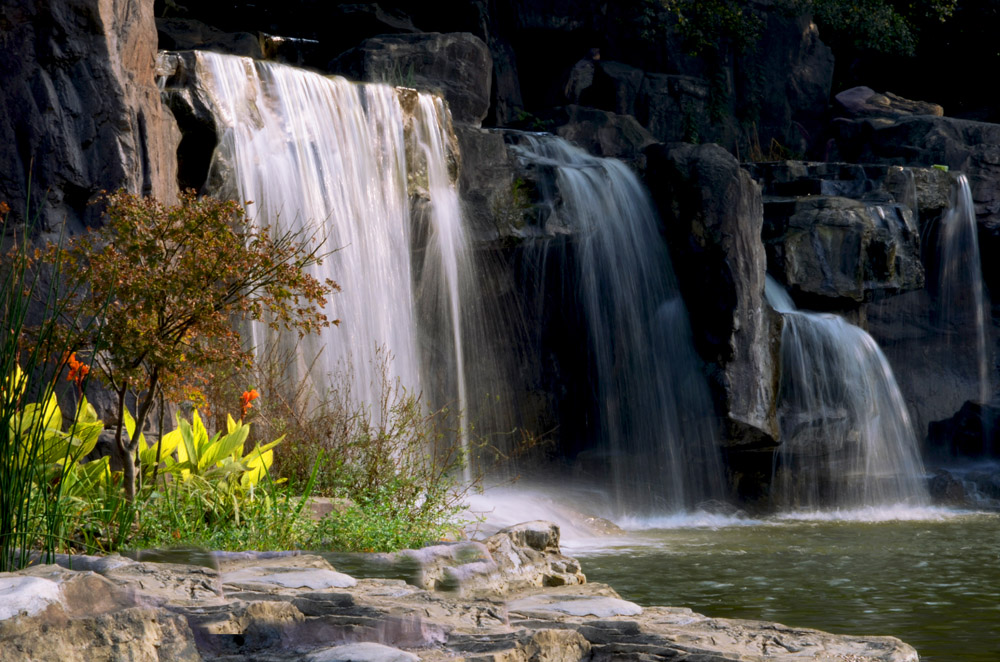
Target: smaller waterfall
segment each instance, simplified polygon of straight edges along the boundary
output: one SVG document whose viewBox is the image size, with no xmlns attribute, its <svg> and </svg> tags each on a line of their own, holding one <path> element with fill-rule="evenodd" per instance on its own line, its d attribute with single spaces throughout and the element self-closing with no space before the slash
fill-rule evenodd
<svg viewBox="0 0 1000 662">
<path fill-rule="evenodd" d="M 884 354 L 868 333 L 835 315 L 799 312 L 779 284 L 769 277 L 766 286 L 767 301 L 783 316 L 779 413 L 782 440 L 773 490 L 776 503 L 784 507 L 807 509 L 826 508 L 848 509 L 927 504 L 927 495 L 922 476 L 924 472 L 906 405 Z"/>
<path fill-rule="evenodd" d="M 950 343 L 963 346 L 974 342 L 974 352 L 956 351 L 956 359 L 960 361 L 962 356 L 971 355 L 976 364 L 969 369 L 979 380 L 979 402 L 989 401 L 991 393 L 986 327 L 988 316 L 982 279 L 975 210 L 968 179 L 961 173 L 954 182 L 950 207 L 938 224 L 936 255 L 937 259 L 936 304 L 937 324 Z"/>
<path fill-rule="evenodd" d="M 658 228 L 659 221 L 648 194 L 634 174 L 621 161 L 594 157 L 558 137 L 543 135 L 523 135 L 514 147 L 523 163 L 555 173 L 554 190 L 543 192 L 552 210 L 551 224 L 562 224 L 563 236 L 534 243 L 536 254 L 529 267 L 537 279 L 558 279 L 558 283 L 542 283 L 539 299 L 552 308 L 548 317 L 558 317 L 562 335 L 554 342 L 574 348 L 564 356 L 564 369 L 573 371 L 570 402 L 564 404 L 578 424 L 576 444 L 587 444 L 600 458 L 598 479 L 610 480 L 620 510 L 636 515 L 682 510 L 723 494 L 721 464 L 716 443 L 713 408 L 692 342 L 687 312 L 677 290 L 666 246 Z"/>
</svg>

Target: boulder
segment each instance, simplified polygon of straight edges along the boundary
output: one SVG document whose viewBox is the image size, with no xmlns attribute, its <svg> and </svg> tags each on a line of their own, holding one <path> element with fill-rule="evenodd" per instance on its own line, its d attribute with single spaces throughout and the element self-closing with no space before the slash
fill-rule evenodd
<svg viewBox="0 0 1000 662">
<path fill-rule="evenodd" d="M 643 86 L 645 74 L 641 69 L 620 62 L 608 61 L 601 61 L 596 71 L 595 82 L 597 101 L 595 105 L 606 110 L 625 115 L 636 115 L 636 103 Z"/>
<path fill-rule="evenodd" d="M 506 528 L 486 540 L 485 544 L 506 582 L 508 591 L 518 591 L 530 587 L 558 586 L 582 584 L 587 581 L 577 561 L 561 554 L 559 546 L 559 527 L 551 522 L 535 521 Z"/>
<path fill-rule="evenodd" d="M 382 35 L 367 39 L 355 48 L 344 53 L 331 63 L 330 68 L 352 79 L 375 82 L 382 82 L 441 93 L 448 103 L 455 121 L 479 126 L 489 110 L 493 64 L 489 50 L 482 40 L 470 33 L 418 33 L 414 34 Z"/>
<path fill-rule="evenodd" d="M 154 76 L 156 37 L 152 2 L 113 3 L 96 0 L 72 0 L 56 3 L 40 0 L 10 0 L 3 7 L 3 41 L 0 45 L 0 68 L 5 74 L 0 94 L 0 199 L 9 203 L 14 221 L 37 215 L 45 228 L 57 233 L 65 222 L 72 228 L 97 224 L 101 208 L 91 204 L 105 190 L 124 188 L 136 194 L 151 194 L 168 203 L 177 198 L 175 151 L 180 137 L 172 117 L 162 104 Z"/>
<path fill-rule="evenodd" d="M 943 116 L 943 108 L 937 104 L 921 101 L 915 101 L 903 98 L 890 92 L 880 94 L 865 86 L 859 86 L 841 92 L 835 96 L 834 111 L 836 115 L 854 119 L 869 117 L 881 117 L 893 119 L 913 115 L 922 115 Z"/>
<path fill-rule="evenodd" d="M 762 146 L 767 150 L 773 139 L 780 147 L 793 153 L 806 154 L 821 150 L 823 141 L 834 72 L 834 58 L 832 50 L 821 40 L 818 28 L 808 14 L 790 16 L 787 12 L 771 10 L 762 15 L 764 22 L 758 48 L 753 49 L 740 59 L 738 73 L 734 75 L 735 105 L 749 119 L 755 119 L 752 131 L 758 145 L 748 145 L 751 151 Z"/>
<path fill-rule="evenodd" d="M 709 366 L 711 385 L 719 412 L 723 412 L 729 445 L 751 447 L 772 444 L 778 433 L 775 415 L 780 329 L 780 317 L 764 303 L 765 251 L 760 238 L 763 219 L 760 189 L 733 156 L 717 145 L 655 145 L 647 149 L 647 183 L 659 207 L 681 290 L 689 311 L 696 348 Z"/>
<path fill-rule="evenodd" d="M 134 592 L 92 572 L 67 570 L 56 565 L 34 566 L 21 572 L 0 574 L 0 591 L 4 606 L 0 610 L 0 658 L 7 662 L 87 662 L 125 659 L 154 662 L 162 658 L 182 662 L 202 662 L 192 632 L 184 617 L 153 605 L 145 595 Z"/>
<path fill-rule="evenodd" d="M 557 135 L 575 144 L 591 154 L 598 156 L 616 158 L 639 165 L 643 160 L 643 149 L 656 142 L 655 137 L 642 127 L 636 119 L 628 115 L 621 115 L 585 106 L 569 105 L 544 114 L 545 121 L 551 123 L 552 131 Z"/>
<path fill-rule="evenodd" d="M 711 140 L 715 138 L 712 126 L 719 123 L 709 116 L 708 109 L 710 93 L 708 82 L 700 77 L 647 73 L 643 78 L 634 103 L 636 118 L 661 142 L 698 142 L 702 139 Z M 724 139 L 717 142 L 732 142 Z"/>
<path fill-rule="evenodd" d="M 156 18 L 159 49 L 170 50 L 207 50 L 259 59 L 264 57 L 260 39 L 255 35 L 248 32 L 224 32 L 195 19 L 173 18 Z"/>
<path fill-rule="evenodd" d="M 945 456 L 968 458 L 1000 458 L 1000 401 L 995 400 L 987 403 L 966 401 L 958 412 L 949 418 L 931 422 L 928 428 L 928 443 L 931 449 L 944 452 Z"/>
<path fill-rule="evenodd" d="M 908 406 L 913 426 L 918 438 L 925 439 L 931 422 L 950 419 L 966 401 L 981 398 L 980 389 L 977 338 L 975 332 L 950 333 L 934 322 L 938 309 L 928 290 L 919 290 L 877 301 L 865 306 L 866 328 L 882 349 L 891 365 L 901 392 Z M 933 454 L 950 455 L 950 440 L 938 437 L 943 446 L 933 441 L 926 450 Z M 997 330 L 991 326 L 986 332 L 995 336 Z"/>
<path fill-rule="evenodd" d="M 362 558 L 355 558 L 352 572 L 398 578 L 423 589 L 447 592 L 463 596 L 505 595 L 537 587 L 583 584 L 586 580 L 576 560 L 562 555 L 559 549 L 559 529 L 554 523 L 537 521 L 506 528 L 483 541 L 465 541 L 428 546 L 417 550 L 405 550 L 390 554 L 368 555 Z"/>
<path fill-rule="evenodd" d="M 455 131 L 462 160 L 458 186 L 463 206 L 463 217 L 475 240 L 486 241 L 514 233 L 524 222 L 523 215 L 526 201 L 520 191 L 514 169 L 514 161 L 508 152 L 502 133 L 457 124 Z"/>
<path fill-rule="evenodd" d="M 893 203 L 872 203 L 839 196 L 816 195 L 807 197 L 769 199 L 765 207 L 764 239 L 771 273 L 796 293 L 833 299 L 845 299 L 861 302 L 878 292 L 901 292 L 921 288 L 924 283 L 924 272 L 920 257 L 920 231 L 910 208 Z"/>
</svg>

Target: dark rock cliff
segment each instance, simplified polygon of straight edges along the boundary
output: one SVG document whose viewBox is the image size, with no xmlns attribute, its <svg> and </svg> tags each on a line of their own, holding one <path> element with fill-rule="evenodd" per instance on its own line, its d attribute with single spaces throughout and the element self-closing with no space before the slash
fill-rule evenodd
<svg viewBox="0 0 1000 662">
<path fill-rule="evenodd" d="M 125 189 L 169 200 L 177 195 L 175 152 L 180 136 L 172 116 L 163 106 L 154 79 L 156 48 L 152 2 L 104 2 L 96 0 L 11 0 L 0 7 L 0 109 L 0 200 L 7 200 L 16 219 L 23 217 L 30 201 L 30 217 L 40 214 L 45 227 L 54 231 L 65 221 L 72 227 L 95 222 L 99 211 L 91 205 L 103 190 Z"/>
</svg>

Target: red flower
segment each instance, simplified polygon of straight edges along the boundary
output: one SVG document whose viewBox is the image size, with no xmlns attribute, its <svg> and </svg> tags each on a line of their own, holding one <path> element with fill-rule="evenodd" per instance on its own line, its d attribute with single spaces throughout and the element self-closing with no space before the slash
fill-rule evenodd
<svg viewBox="0 0 1000 662">
<path fill-rule="evenodd" d="M 248 391 L 244 391 L 240 398 L 241 404 L 241 420 L 245 418 L 248 412 L 252 407 L 252 402 L 260 396 L 256 389 L 252 389 Z"/>
<path fill-rule="evenodd" d="M 75 352 L 68 357 L 67 362 L 70 369 L 67 379 L 76 383 L 77 387 L 82 389 L 82 383 L 89 373 L 90 369 L 87 365 L 77 360 Z"/>
</svg>

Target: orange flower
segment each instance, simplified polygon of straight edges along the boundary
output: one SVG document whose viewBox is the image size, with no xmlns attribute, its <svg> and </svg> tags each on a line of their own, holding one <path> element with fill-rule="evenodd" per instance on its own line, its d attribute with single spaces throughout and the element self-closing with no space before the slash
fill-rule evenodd
<svg viewBox="0 0 1000 662">
<path fill-rule="evenodd" d="M 78 388 L 82 388 L 82 383 L 89 373 L 90 369 L 87 365 L 77 360 L 75 352 L 67 357 L 67 363 L 70 369 L 67 379 L 76 383 Z"/>
<path fill-rule="evenodd" d="M 0 201 L 0 215 L 5 215 L 9 213 L 10 209 L 9 205 L 4 201 Z"/>
<path fill-rule="evenodd" d="M 260 396 L 256 389 L 252 389 L 248 391 L 244 391 L 240 398 L 241 404 L 241 420 L 246 417 L 247 413 L 252 407 L 252 402 Z"/>
</svg>

